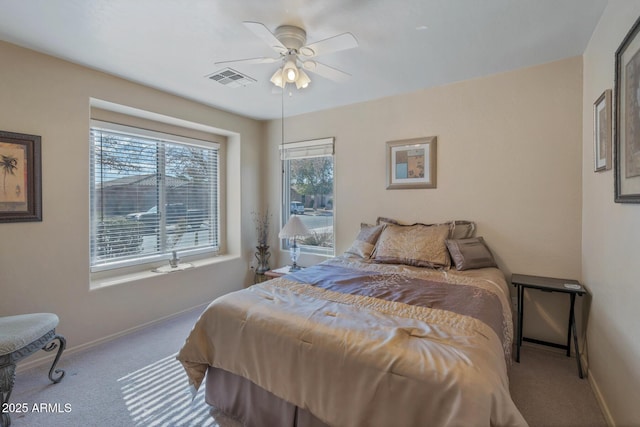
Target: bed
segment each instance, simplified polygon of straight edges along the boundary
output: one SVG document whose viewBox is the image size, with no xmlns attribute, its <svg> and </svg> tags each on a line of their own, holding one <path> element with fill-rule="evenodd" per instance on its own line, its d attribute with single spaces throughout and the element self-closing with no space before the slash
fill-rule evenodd
<svg viewBox="0 0 640 427">
<path fill-rule="evenodd" d="M 363 224 L 354 244 L 345 254 L 317 265 L 222 296 L 211 303 L 198 320 L 178 355 L 195 390 L 205 382 L 207 402 L 249 426 L 294 426 L 303 427 L 342 426 L 527 426 L 509 395 L 508 376 L 513 330 L 508 286 L 482 237 L 455 236 L 455 222 L 434 225 L 418 224 L 404 225 L 380 221 L 375 225 Z"/>
</svg>

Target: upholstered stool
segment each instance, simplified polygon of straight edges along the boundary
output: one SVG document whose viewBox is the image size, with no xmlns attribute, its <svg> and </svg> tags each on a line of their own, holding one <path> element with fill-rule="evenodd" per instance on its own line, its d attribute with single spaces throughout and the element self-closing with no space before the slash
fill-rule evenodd
<svg viewBox="0 0 640 427">
<path fill-rule="evenodd" d="M 54 383 L 60 382 L 64 376 L 65 372 L 55 368 L 66 345 L 66 340 L 61 336 L 54 333 L 59 321 L 58 316 L 50 313 L 38 313 L 3 317 L 0 317 L 0 396 L 3 409 L 10 397 L 14 383 L 16 363 L 20 360 L 39 350 L 51 351 L 58 348 L 57 353 L 49 372 L 49 379 Z M 9 413 L 3 412 L 0 416 L 0 427 L 8 427 L 11 423 Z M 59 345 L 53 342 L 58 339 Z M 53 373 L 58 374 L 54 377 Z"/>
</svg>

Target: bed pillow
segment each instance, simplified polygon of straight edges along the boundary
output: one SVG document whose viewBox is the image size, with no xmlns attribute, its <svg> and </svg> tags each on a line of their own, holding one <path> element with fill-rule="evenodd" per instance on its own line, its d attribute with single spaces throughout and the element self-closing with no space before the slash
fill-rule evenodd
<svg viewBox="0 0 640 427">
<path fill-rule="evenodd" d="M 416 223 L 412 225 L 420 224 L 429 226 L 438 225 L 448 225 L 450 229 L 448 239 L 462 239 L 474 237 L 476 227 L 475 222 L 464 220 L 455 220 L 453 221 L 449 221 L 439 224 L 434 224 Z M 391 224 L 402 225 L 403 223 L 395 219 L 384 217 L 378 217 L 376 223 L 377 224 Z"/>
<path fill-rule="evenodd" d="M 473 237 L 475 232 L 476 226 L 474 222 L 465 220 L 456 220 L 451 222 L 450 239 L 465 239 Z"/>
<path fill-rule="evenodd" d="M 448 268 L 450 264 L 450 257 L 445 242 L 449 234 L 449 225 L 439 225 L 429 226 L 422 224 L 406 225 L 388 224 L 382 231 L 375 248 L 373 259 L 377 262 L 383 263 L 402 264 L 414 266 L 435 268 L 442 267 Z"/>
<path fill-rule="evenodd" d="M 387 224 L 392 224 L 398 225 L 402 224 L 398 221 L 394 219 L 385 217 L 378 217 L 376 221 L 377 226 L 378 225 Z"/>
<path fill-rule="evenodd" d="M 367 259 L 371 257 L 373 251 L 376 243 L 380 235 L 386 224 L 378 225 L 373 225 L 361 223 L 360 231 L 352 245 L 345 253 Z"/>
<path fill-rule="evenodd" d="M 456 269 L 460 271 L 488 267 L 498 267 L 490 250 L 482 237 L 476 237 L 465 239 L 450 239 L 445 241 Z"/>
</svg>

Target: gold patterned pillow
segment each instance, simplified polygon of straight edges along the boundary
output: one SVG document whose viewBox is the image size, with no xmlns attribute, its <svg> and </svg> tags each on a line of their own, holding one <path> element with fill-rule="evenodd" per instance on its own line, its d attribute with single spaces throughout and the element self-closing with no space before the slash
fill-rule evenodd
<svg viewBox="0 0 640 427">
<path fill-rule="evenodd" d="M 372 225 L 361 223 L 361 229 L 356 239 L 351 246 L 346 252 L 348 254 L 357 256 L 362 258 L 369 259 L 375 247 L 375 245 L 382 231 L 386 225 Z"/>
<path fill-rule="evenodd" d="M 405 225 L 387 224 L 380 236 L 376 245 L 373 257 L 376 262 L 384 263 L 403 264 L 414 266 L 435 268 L 442 267 L 448 268 L 450 264 L 450 257 L 445 242 L 449 235 L 450 227 L 446 224 L 430 226 L 421 224 Z"/>
<path fill-rule="evenodd" d="M 411 225 L 416 225 L 420 224 L 429 226 L 440 225 L 448 225 L 450 230 L 449 235 L 449 239 L 459 239 L 470 238 L 474 236 L 476 226 L 475 222 L 464 220 L 456 220 L 452 221 L 448 221 L 443 223 L 432 223 L 428 224 L 424 223 L 415 223 Z M 378 217 L 376 223 L 377 225 L 384 224 L 407 225 L 400 221 L 392 218 L 384 217 Z"/>
</svg>

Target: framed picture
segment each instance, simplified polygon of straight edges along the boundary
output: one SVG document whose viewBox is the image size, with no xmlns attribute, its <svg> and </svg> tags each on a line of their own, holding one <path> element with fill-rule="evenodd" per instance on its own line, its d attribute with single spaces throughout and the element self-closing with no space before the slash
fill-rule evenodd
<svg viewBox="0 0 640 427">
<path fill-rule="evenodd" d="M 635 23 L 622 42 L 615 55 L 615 126 L 614 134 L 615 148 L 614 152 L 615 202 L 624 203 L 640 203 L 640 39 L 638 35 L 640 31 L 640 18 Z"/>
<path fill-rule="evenodd" d="M 41 196 L 41 136 L 0 131 L 0 222 L 42 221 Z"/>
<path fill-rule="evenodd" d="M 436 136 L 394 141 L 387 142 L 387 189 L 405 189 L 436 188 Z"/>
<path fill-rule="evenodd" d="M 594 104 L 594 171 L 601 171 L 611 169 L 611 157 L 612 153 L 611 134 L 612 130 L 611 93 L 610 89 L 604 91 Z"/>
</svg>

